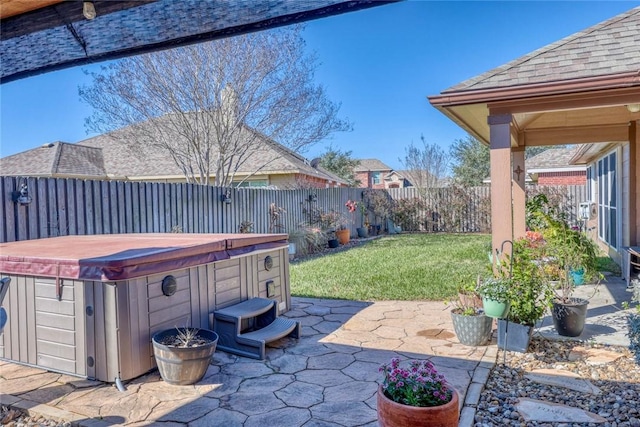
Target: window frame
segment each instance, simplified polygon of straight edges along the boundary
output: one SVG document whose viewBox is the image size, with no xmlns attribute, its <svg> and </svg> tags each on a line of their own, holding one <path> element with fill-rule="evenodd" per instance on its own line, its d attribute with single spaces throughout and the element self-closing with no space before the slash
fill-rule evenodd
<svg viewBox="0 0 640 427">
<path fill-rule="evenodd" d="M 611 248 L 617 251 L 621 244 L 621 208 L 620 204 L 621 198 L 621 189 L 619 183 L 621 176 L 621 154 L 619 149 L 614 149 L 596 161 L 597 168 L 596 171 L 598 195 L 596 200 L 598 211 L 598 238 Z"/>
</svg>

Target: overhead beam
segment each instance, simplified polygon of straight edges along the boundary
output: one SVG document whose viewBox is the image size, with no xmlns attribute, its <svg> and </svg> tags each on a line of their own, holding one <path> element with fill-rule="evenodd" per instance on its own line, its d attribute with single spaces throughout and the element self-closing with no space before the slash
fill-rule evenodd
<svg viewBox="0 0 640 427">
<path fill-rule="evenodd" d="M 63 0 L 0 0 L 0 19 L 3 19 L 28 12 L 55 4 L 63 2 Z"/>
<path fill-rule="evenodd" d="M 613 106 L 640 103 L 640 90 L 638 86 L 640 82 L 640 77 L 636 77 L 633 82 L 628 87 L 595 91 L 580 93 L 568 93 L 556 95 L 536 96 L 525 98 L 519 98 L 502 101 L 496 101 L 488 103 L 490 114 L 516 114 L 521 113 L 555 111 Z"/>
<path fill-rule="evenodd" d="M 563 128 L 527 129 L 523 132 L 521 132 L 518 139 L 526 146 L 539 146 L 571 144 L 607 142 L 623 142 L 628 140 L 629 130 L 629 125 L 628 124 L 599 125 Z"/>
<path fill-rule="evenodd" d="M 7 19 L 3 16 L 0 28 L 0 39 L 5 40 L 26 35 L 32 33 L 70 24 L 75 22 L 88 20 L 83 16 L 83 2 L 79 1 L 49 1 L 54 4 L 18 15 Z M 97 17 L 101 17 L 108 14 L 129 8 L 142 6 L 157 0 L 113 1 L 103 0 L 93 1 Z"/>
</svg>

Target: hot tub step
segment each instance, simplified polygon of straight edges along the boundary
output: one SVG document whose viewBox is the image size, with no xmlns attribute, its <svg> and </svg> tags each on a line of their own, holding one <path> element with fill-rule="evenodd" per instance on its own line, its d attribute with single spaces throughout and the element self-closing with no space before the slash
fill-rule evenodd
<svg viewBox="0 0 640 427">
<path fill-rule="evenodd" d="M 243 302 L 211 313 L 210 320 L 213 329 L 219 336 L 218 349 L 238 355 L 259 359 L 265 359 L 266 343 L 288 336 L 299 339 L 300 333 L 300 323 L 289 319 L 278 318 L 277 307 L 277 301 L 263 298 L 254 298 Z"/>
<path fill-rule="evenodd" d="M 243 319 L 248 319 L 260 316 L 260 315 L 267 314 L 276 317 L 271 313 L 267 313 L 274 311 L 276 308 L 277 301 L 263 298 L 252 298 L 240 303 L 215 311 L 214 314 L 216 319 L 225 320 L 230 320 L 232 321 L 238 318 Z"/>
<path fill-rule="evenodd" d="M 238 341 L 246 343 L 253 342 L 261 342 L 268 343 L 285 337 L 291 335 L 295 338 L 298 338 L 300 334 L 300 326 L 299 322 L 290 319 L 278 318 L 269 325 L 261 329 L 242 334 L 238 336 Z"/>
</svg>

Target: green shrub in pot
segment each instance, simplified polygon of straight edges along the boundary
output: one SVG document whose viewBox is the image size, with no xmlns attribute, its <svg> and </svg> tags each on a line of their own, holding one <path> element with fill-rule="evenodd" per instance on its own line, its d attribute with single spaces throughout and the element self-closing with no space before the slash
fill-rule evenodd
<svg viewBox="0 0 640 427">
<path fill-rule="evenodd" d="M 524 325 L 533 326 L 542 318 L 553 297 L 553 290 L 550 284 L 545 278 L 537 257 L 536 251 L 531 250 L 528 239 L 518 239 L 514 244 L 512 257 L 508 260 L 512 282 L 511 287 L 511 308 L 508 316 L 510 321 Z"/>
</svg>

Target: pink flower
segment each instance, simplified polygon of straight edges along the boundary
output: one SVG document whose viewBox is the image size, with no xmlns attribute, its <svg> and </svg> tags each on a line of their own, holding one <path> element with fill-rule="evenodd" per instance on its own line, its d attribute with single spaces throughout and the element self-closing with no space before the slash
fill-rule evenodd
<svg viewBox="0 0 640 427">
<path fill-rule="evenodd" d="M 400 367 L 400 360 L 397 358 L 393 358 L 389 365 L 385 364 L 379 369 L 384 373 L 383 389 L 386 395 L 396 402 L 407 405 L 423 407 L 434 406 L 438 406 L 448 402 L 452 399 L 452 391 L 447 385 L 444 376 L 439 374 L 430 361 L 411 361 L 407 368 Z"/>
</svg>

